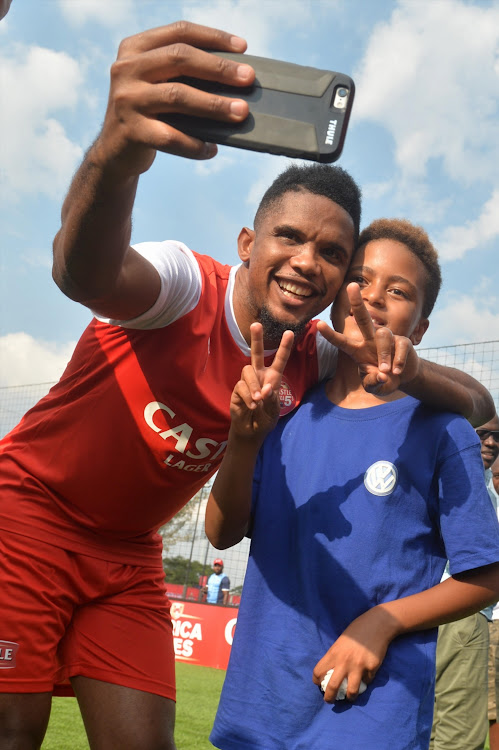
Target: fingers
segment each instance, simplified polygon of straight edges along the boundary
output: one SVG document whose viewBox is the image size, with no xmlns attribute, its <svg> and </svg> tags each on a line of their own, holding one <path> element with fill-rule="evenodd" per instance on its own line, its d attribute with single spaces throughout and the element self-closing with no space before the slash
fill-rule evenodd
<svg viewBox="0 0 499 750">
<path fill-rule="evenodd" d="M 150 137 L 151 147 L 158 151 L 172 155 L 195 160 L 205 160 L 213 158 L 218 152 L 218 148 L 216 144 L 202 141 L 158 120 L 157 122 L 158 128 L 153 125 L 150 130 Z"/>
<path fill-rule="evenodd" d="M 238 123 L 248 115 L 248 102 L 200 90 L 177 79 L 184 77 L 198 78 L 235 86 L 249 86 L 254 79 L 254 71 L 250 66 L 206 52 L 211 49 L 226 52 L 244 52 L 247 44 L 244 40 L 223 31 L 185 22 L 179 22 L 147 31 L 124 40 L 120 46 L 117 59 L 111 69 L 111 86 L 108 108 L 100 139 L 99 158 L 104 162 L 120 160 L 119 171 L 138 175 L 150 167 L 156 150 L 195 159 L 207 159 L 217 154 L 217 147 L 181 132 L 178 125 L 159 121 L 158 115 L 168 116 L 173 114 L 202 117 Z"/>
<path fill-rule="evenodd" d="M 259 323 L 256 322 L 251 324 L 250 329 L 251 362 L 252 367 L 257 371 L 263 370 L 264 366 L 264 354 L 263 331 L 263 326 Z"/>
<path fill-rule="evenodd" d="M 378 369 L 359 366 L 359 372 L 364 389 L 369 393 L 381 395 L 387 395 L 399 389 L 402 374 L 406 369 L 409 355 L 414 351 L 411 341 L 407 338 L 402 336 L 394 336 L 388 328 L 381 328 L 376 331 L 376 344 L 378 360 Z"/>
<path fill-rule="evenodd" d="M 375 329 L 372 320 L 362 299 L 359 285 L 354 282 L 347 285 L 347 293 L 351 306 L 352 312 L 359 328 L 365 341 L 373 341 L 375 337 Z"/>
<path fill-rule="evenodd" d="M 347 354 L 351 354 L 353 349 L 349 340 L 346 336 L 336 331 L 323 321 L 319 320 L 317 324 L 317 329 L 324 338 L 337 348 L 343 351 Z"/>
<path fill-rule="evenodd" d="M 374 395 L 388 395 L 396 390 L 400 380 L 398 378 L 395 383 L 385 374 L 376 369 L 370 369 L 369 371 L 359 368 L 359 372 L 362 384 L 365 391 Z"/>
<path fill-rule="evenodd" d="M 143 87 L 140 98 L 136 99 L 136 106 L 142 113 L 151 116 L 164 116 L 178 114 L 201 117 L 214 120 L 235 121 L 241 121 L 247 116 L 249 109 L 247 102 L 208 93 L 180 82 L 170 82 Z"/>
<path fill-rule="evenodd" d="M 245 52 L 246 46 L 246 40 L 221 30 L 181 20 L 168 25 L 157 27 L 127 38 L 120 44 L 119 57 L 124 57 L 171 44 L 181 42 L 202 48 L 232 52 Z"/>
<path fill-rule="evenodd" d="M 234 87 L 250 85 L 254 78 L 254 72 L 252 67 L 244 62 L 223 57 L 191 45 L 176 42 L 170 45 L 156 48 L 139 54 L 117 59 L 115 66 L 117 70 L 133 68 L 137 78 L 153 83 L 184 77 L 201 79 L 205 81 L 216 82 Z"/>
<path fill-rule="evenodd" d="M 394 374 L 399 375 L 403 373 L 406 367 L 409 354 L 413 348 L 412 342 L 407 337 L 395 336 L 394 349 L 392 370 Z"/>
<path fill-rule="evenodd" d="M 239 409 L 244 405 L 247 409 L 252 410 L 256 409 L 257 404 L 254 398 L 254 393 L 260 400 L 260 391 L 259 387 L 253 390 L 246 380 L 243 378 L 244 370 L 243 372 L 241 380 L 237 382 L 234 388 L 231 400 L 231 404 Z"/>
<path fill-rule="evenodd" d="M 250 66 L 209 53 L 207 49 L 240 52 L 246 48 L 245 41 L 220 30 L 183 22 L 178 23 L 144 32 L 121 42 L 117 60 L 111 70 L 112 82 L 120 80 L 155 84 L 145 90 L 135 85 L 132 95 L 138 109 L 149 114 L 174 113 L 237 121 L 244 119 L 248 113 L 248 104 L 241 100 L 209 94 L 176 79 L 185 76 L 235 86 L 248 86 L 254 81 L 254 71 Z"/>
<path fill-rule="evenodd" d="M 263 336 L 263 326 L 259 323 L 254 323 L 250 325 L 251 347 L 251 366 L 258 377 L 262 390 L 262 395 L 265 397 L 270 396 L 271 390 L 263 391 L 265 385 L 270 385 L 272 390 L 275 391 L 280 387 L 282 376 L 292 350 L 294 341 L 294 335 L 292 331 L 285 331 L 270 367 L 266 367 L 264 359 L 265 354 Z M 252 375 L 250 383 L 254 382 Z"/>
<path fill-rule="evenodd" d="M 362 677 L 362 673 L 360 670 L 350 671 L 348 674 L 335 668 L 327 671 L 325 675 L 317 677 L 314 671 L 314 681 L 319 687 L 324 697 L 324 701 L 330 703 L 347 698 L 349 701 L 353 701 L 366 690 L 368 683 L 372 681 L 372 677 Z"/>
<path fill-rule="evenodd" d="M 293 347 L 294 339 L 294 335 L 292 331 L 284 331 L 279 347 L 276 353 L 271 367 L 272 373 L 272 379 L 275 388 L 280 386 L 283 373 L 290 356 Z"/>
<path fill-rule="evenodd" d="M 250 400 L 244 400 L 247 406 L 252 409 L 256 408 L 257 402 L 261 400 L 263 396 L 262 392 L 263 390 L 264 384 L 260 382 L 260 377 L 258 371 L 255 370 L 253 366 L 248 365 L 243 368 L 241 375 L 241 383 L 244 383 L 247 392 Z"/>
<path fill-rule="evenodd" d="M 377 329 L 375 332 L 375 340 L 377 352 L 378 363 L 378 367 L 381 372 L 391 372 L 392 362 L 393 335 L 390 329 L 383 327 Z"/>
<path fill-rule="evenodd" d="M 177 153 L 185 147 L 195 154 L 196 146 L 189 146 L 188 137 L 181 133 L 174 124 L 158 124 L 156 120 L 158 116 L 178 115 L 202 117 L 229 122 L 240 122 L 247 117 L 249 110 L 248 103 L 240 99 L 217 95 L 200 89 L 177 79 L 183 76 L 191 76 L 243 86 L 249 85 L 254 77 L 254 70 L 249 66 L 224 59 L 187 45 L 172 45 L 165 48 L 157 49 L 115 62 L 111 70 L 111 85 L 110 110 L 115 116 L 120 128 L 128 126 L 133 132 L 135 139 L 170 153 Z M 202 141 L 198 141 L 197 149 L 201 148 Z"/>
</svg>

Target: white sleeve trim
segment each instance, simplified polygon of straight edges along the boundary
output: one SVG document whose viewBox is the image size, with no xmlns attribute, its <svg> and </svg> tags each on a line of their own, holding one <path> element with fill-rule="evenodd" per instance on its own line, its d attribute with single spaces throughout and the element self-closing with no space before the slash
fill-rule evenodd
<svg viewBox="0 0 499 750">
<path fill-rule="evenodd" d="M 134 249 L 149 261 L 156 269 L 160 277 L 161 286 L 158 298 L 151 308 L 135 318 L 128 320 L 117 320 L 95 315 L 98 320 L 118 326 L 134 329 L 153 329 L 167 326 L 194 309 L 199 301 L 202 288 L 202 280 L 201 271 L 194 255 L 188 247 L 180 242 L 170 240 L 161 242 L 147 242 L 134 245 Z"/>
<path fill-rule="evenodd" d="M 336 347 L 331 344 L 317 331 L 316 337 L 316 341 L 318 361 L 318 378 L 320 382 L 333 376 L 336 370 L 337 365 L 338 351 Z"/>
</svg>

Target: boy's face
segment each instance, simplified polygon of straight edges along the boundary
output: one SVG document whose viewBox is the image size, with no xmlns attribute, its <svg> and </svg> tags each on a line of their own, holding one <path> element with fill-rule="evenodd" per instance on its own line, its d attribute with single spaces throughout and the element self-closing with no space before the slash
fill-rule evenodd
<svg viewBox="0 0 499 750">
<path fill-rule="evenodd" d="M 428 326 L 428 320 L 422 317 L 425 283 L 425 270 L 420 260 L 402 243 L 390 239 L 372 240 L 357 250 L 346 276 L 344 284 L 334 303 L 331 318 L 334 327 L 338 332 L 358 338 L 360 333 L 352 313 L 346 290 L 347 283 L 355 282 L 359 285 L 363 300 L 372 319 L 375 328 L 386 326 L 395 334 L 408 337 L 414 345 L 420 342 Z"/>
<path fill-rule="evenodd" d="M 332 303 L 342 283 L 354 249 L 354 226 L 352 218 L 343 208 L 326 197 L 305 191 L 286 193 L 263 217 L 256 231 L 245 229 L 241 232 L 238 244 L 240 257 L 248 269 L 245 287 L 234 301 L 236 316 L 243 335 L 253 321 L 261 321 L 264 327 L 265 344 L 269 345 L 272 330 L 278 331 L 278 325 L 299 332 L 301 327 Z M 278 345 L 282 332 L 273 334 Z M 266 320 L 271 322 L 266 330 Z"/>
</svg>

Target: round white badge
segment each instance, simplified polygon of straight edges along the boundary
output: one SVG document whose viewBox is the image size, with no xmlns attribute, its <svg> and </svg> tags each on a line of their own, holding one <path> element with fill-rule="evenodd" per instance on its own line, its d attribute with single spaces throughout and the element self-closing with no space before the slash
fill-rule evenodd
<svg viewBox="0 0 499 750">
<path fill-rule="evenodd" d="M 369 467 L 364 476 L 364 484 L 367 490 L 372 494 L 379 496 L 385 496 L 391 493 L 394 489 L 397 483 L 398 474 L 395 465 L 387 461 L 377 461 Z"/>
</svg>

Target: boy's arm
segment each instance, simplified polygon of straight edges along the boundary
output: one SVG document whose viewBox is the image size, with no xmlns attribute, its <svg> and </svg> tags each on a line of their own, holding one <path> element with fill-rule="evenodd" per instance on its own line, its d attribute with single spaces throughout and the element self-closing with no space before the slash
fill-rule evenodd
<svg viewBox="0 0 499 750">
<path fill-rule="evenodd" d="M 293 335 L 289 330 L 284 333 L 272 365 L 265 368 L 264 361 L 263 330 L 260 323 L 253 323 L 250 328 L 251 336 L 251 364 L 243 368 L 241 379 L 236 385 L 232 394 L 230 407 L 231 423 L 226 450 L 209 498 L 206 510 L 205 523 L 206 534 L 212 545 L 221 550 L 238 543 L 247 532 L 250 518 L 253 476 L 257 455 L 265 437 L 277 423 L 280 408 L 279 390 L 283 373 L 293 345 Z"/>
<path fill-rule="evenodd" d="M 101 132 L 89 150 L 73 181 L 63 206 L 61 227 L 54 241 L 53 278 L 65 294 L 103 316 L 123 320 L 134 318 L 151 307 L 159 294 L 160 280 L 153 266 L 130 247 L 132 212 L 139 176 L 150 168 L 158 151 L 194 159 L 207 159 L 215 155 L 217 147 L 186 135 L 157 118 L 157 114 L 174 112 L 236 122 L 243 120 L 248 114 L 248 103 L 204 92 L 172 80 L 184 75 L 240 86 L 247 86 L 255 76 L 251 68 L 207 53 L 206 49 L 243 52 L 247 46 L 244 41 L 225 32 L 191 23 L 178 22 L 138 34 L 123 41 L 111 71 L 111 84 L 107 110 Z"/>
<path fill-rule="evenodd" d="M 208 500 L 205 518 L 205 532 L 212 545 L 218 549 L 225 549 L 238 543 L 246 534 L 249 524 L 251 505 L 253 475 L 257 456 L 260 445 L 260 441 L 249 439 L 240 440 L 229 432 L 229 438 L 225 453 Z"/>
<path fill-rule="evenodd" d="M 358 339 L 349 338 L 335 331 L 323 321 L 318 321 L 318 331 L 331 343 L 348 355 L 357 363 L 364 388 L 369 392 L 384 395 L 400 390 L 435 408 L 461 414 L 476 428 L 493 418 L 496 409 L 493 400 L 487 389 L 471 376 L 459 370 L 420 359 L 409 338 L 395 335 L 386 327 L 376 329 L 362 299 L 359 286 L 355 283 L 350 283 L 347 290 L 353 313 L 359 329 Z"/>
<path fill-rule="evenodd" d="M 368 684 L 372 681 L 383 660 L 389 645 L 395 637 L 412 631 L 428 629 L 470 615 L 499 599 L 499 562 L 449 578 L 426 591 L 375 606 L 354 620 L 345 630 L 314 668 L 313 681 L 319 686 L 328 670 L 335 669 L 323 696 L 327 702 L 333 702 L 339 687 L 344 678 L 348 678 L 347 699 L 354 700 L 357 696 L 361 680 Z"/>
<path fill-rule="evenodd" d="M 412 350 L 417 368 L 416 375 L 406 381 L 402 375 L 400 390 L 435 408 L 460 413 L 475 427 L 484 424 L 494 416 L 495 410 L 493 399 L 485 387 L 471 376 L 458 369 L 447 367 L 419 358 L 416 352 Z"/>
</svg>

